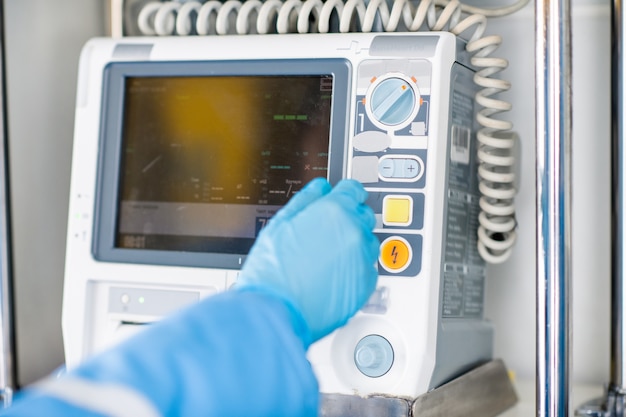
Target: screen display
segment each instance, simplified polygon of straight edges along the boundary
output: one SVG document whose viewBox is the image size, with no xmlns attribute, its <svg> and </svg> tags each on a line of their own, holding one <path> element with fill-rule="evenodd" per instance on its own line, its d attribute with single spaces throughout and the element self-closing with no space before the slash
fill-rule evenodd
<svg viewBox="0 0 626 417">
<path fill-rule="evenodd" d="M 329 150 L 333 75 L 259 76 L 240 76 L 126 77 L 123 100 L 121 162 L 118 189 L 115 248 L 224 253 L 247 253 L 259 232 L 282 206 L 309 181 L 316 177 L 327 177 Z"/>
</svg>

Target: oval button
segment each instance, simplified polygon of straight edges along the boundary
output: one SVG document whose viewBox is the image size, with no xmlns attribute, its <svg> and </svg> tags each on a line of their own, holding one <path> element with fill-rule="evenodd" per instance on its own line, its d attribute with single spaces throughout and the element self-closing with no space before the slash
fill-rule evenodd
<svg viewBox="0 0 626 417">
<path fill-rule="evenodd" d="M 362 152 L 372 153 L 377 152 L 381 152 L 388 148 L 391 144 L 391 137 L 384 132 L 376 131 L 364 131 L 354 136 L 352 144 L 354 148 Z"/>
<path fill-rule="evenodd" d="M 378 163 L 378 170 L 379 176 L 383 181 L 396 182 L 416 182 L 421 178 L 424 172 L 424 166 L 422 160 L 416 156 L 395 155 L 393 156 L 385 156 L 381 157 Z"/>
</svg>

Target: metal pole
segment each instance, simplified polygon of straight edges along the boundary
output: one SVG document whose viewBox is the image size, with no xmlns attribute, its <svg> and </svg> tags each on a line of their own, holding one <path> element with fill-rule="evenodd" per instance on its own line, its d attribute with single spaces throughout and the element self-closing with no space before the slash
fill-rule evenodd
<svg viewBox="0 0 626 417">
<path fill-rule="evenodd" d="M 625 67 L 623 50 L 624 44 L 624 12 L 621 0 L 615 0 L 612 4 L 612 99 L 611 107 L 612 125 L 612 258 L 612 297 L 611 320 L 612 331 L 611 342 L 611 370 L 610 383 L 611 389 L 626 394 L 626 374 L 624 357 L 626 344 L 625 340 L 624 323 L 625 312 L 624 297 L 625 292 L 624 281 L 625 274 L 623 261 L 625 253 L 624 240 L 625 227 L 624 220 L 624 173 L 625 150 L 624 143 L 624 82 L 623 72 Z"/>
<path fill-rule="evenodd" d="M 537 140 L 536 149 L 537 179 L 537 372 L 536 395 L 538 416 L 569 416 L 570 319 L 571 221 L 571 55 L 570 1 L 541 0 L 536 3 L 536 24 Z"/>
<path fill-rule="evenodd" d="M 610 378 L 605 397 L 588 402 L 577 410 L 577 415 L 599 417 L 624 417 L 626 408 L 626 338 L 624 318 L 626 317 L 626 306 L 624 302 L 626 291 L 624 281 L 626 274 L 624 259 L 626 254 L 624 237 L 626 232 L 624 184 L 626 183 L 626 172 L 625 168 L 626 154 L 624 121 L 626 117 L 626 109 L 624 105 L 625 92 L 624 73 L 626 69 L 624 53 L 626 30 L 626 14 L 621 0 L 613 0 L 611 14 L 611 44 L 612 48 L 611 81 L 612 158 L 611 229 L 612 236 L 611 307 L 611 349 Z"/>
<path fill-rule="evenodd" d="M 5 407 L 9 405 L 12 399 L 12 394 L 16 384 L 14 326 L 12 302 L 13 298 L 10 237 L 9 192 L 8 147 L 7 126 L 5 70 L 4 13 L 4 1 L 0 0 L 0 407 Z"/>
</svg>

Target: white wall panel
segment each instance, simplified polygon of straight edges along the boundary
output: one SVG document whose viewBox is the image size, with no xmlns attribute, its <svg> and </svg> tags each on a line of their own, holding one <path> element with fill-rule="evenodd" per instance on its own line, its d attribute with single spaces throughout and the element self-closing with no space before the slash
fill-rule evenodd
<svg viewBox="0 0 626 417">
<path fill-rule="evenodd" d="M 90 37 L 104 33 L 104 0 L 5 0 L 5 7 L 13 219 L 20 382 L 27 383 L 46 374 L 62 363 L 60 320 L 67 200 L 68 195 L 77 61 L 81 46 Z M 608 380 L 609 300 L 609 28 L 609 3 L 605 0 L 574 0 L 574 156 L 573 267 L 574 289 L 574 379 L 602 383 Z M 502 34 L 505 38 L 500 53 L 512 63 L 503 75 L 514 84 L 507 97 L 515 104 L 511 116 L 522 139 L 522 182 L 518 200 L 519 240 L 514 256 L 507 264 L 489 269 L 487 314 L 496 324 L 496 352 L 519 376 L 532 378 L 535 367 L 535 290 L 534 101 L 534 11 L 531 5 L 515 16 L 489 21 L 489 32 Z M 473 4 L 496 5 L 501 1 L 477 0 Z"/>
<path fill-rule="evenodd" d="M 88 38 L 104 33 L 104 8 L 102 0 L 5 0 L 7 82 L 12 202 L 18 362 L 18 381 L 23 384 L 45 375 L 63 362 L 60 321 L 66 225 L 78 55 L 83 44 Z"/>
</svg>

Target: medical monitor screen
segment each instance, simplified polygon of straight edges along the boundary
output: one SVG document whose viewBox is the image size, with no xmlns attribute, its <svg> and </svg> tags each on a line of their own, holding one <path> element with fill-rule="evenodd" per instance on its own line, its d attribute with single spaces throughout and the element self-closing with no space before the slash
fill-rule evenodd
<svg viewBox="0 0 626 417">
<path fill-rule="evenodd" d="M 327 177 L 328 163 L 332 76 L 299 76 L 225 77 L 133 77 L 126 80 L 122 141 L 123 150 L 119 192 L 119 202 L 116 247 L 124 248 L 235 253 L 249 250 L 259 232 L 272 216 L 296 193 L 314 177 Z"/>
<path fill-rule="evenodd" d="M 105 71 L 97 201 L 93 254 L 97 260 L 141 263 L 239 268 L 261 230 L 278 211 L 313 178 L 324 177 L 334 183 L 343 177 L 350 66 L 342 59 L 301 59 L 272 61 L 111 63 Z"/>
</svg>

